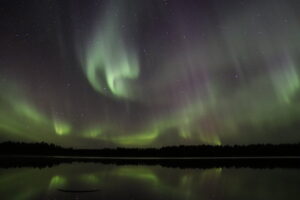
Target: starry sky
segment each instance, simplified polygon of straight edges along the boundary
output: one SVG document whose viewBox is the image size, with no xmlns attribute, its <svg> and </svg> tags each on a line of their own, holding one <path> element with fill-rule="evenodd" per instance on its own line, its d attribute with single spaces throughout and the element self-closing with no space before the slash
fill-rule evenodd
<svg viewBox="0 0 300 200">
<path fill-rule="evenodd" d="M 0 7 L 0 141 L 10 140 L 32 142 L 44 141 L 66 146 L 90 148 L 123 146 L 128 147 L 158 147 L 168 145 L 185 145 L 210 144 L 214 145 L 264 143 L 294 143 L 300 141 L 300 79 L 299 74 L 300 66 L 300 2 L 296 0 L 166 0 L 84 0 L 42 0 L 2 0 Z"/>
</svg>

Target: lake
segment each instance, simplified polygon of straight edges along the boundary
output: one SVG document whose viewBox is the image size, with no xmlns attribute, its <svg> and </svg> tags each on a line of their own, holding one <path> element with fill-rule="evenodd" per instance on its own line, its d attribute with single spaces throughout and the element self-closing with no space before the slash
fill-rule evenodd
<svg viewBox="0 0 300 200">
<path fill-rule="evenodd" d="M 157 165 L 122 165 L 95 163 L 74 163 L 70 164 L 62 164 L 51 167 L 39 168 L 28 167 L 12 168 L 0 168 L 0 192 L 2 200 L 53 199 L 87 199 L 91 200 L 96 199 L 114 199 L 131 200 L 138 199 L 145 200 L 149 199 L 164 200 L 168 199 L 201 200 L 211 199 L 222 200 L 235 200 L 272 199 L 270 200 L 299 199 L 300 176 L 299 169 L 286 168 L 264 169 L 240 168 L 217 168 L 201 169 L 191 168 L 185 169 L 164 167 Z"/>
</svg>

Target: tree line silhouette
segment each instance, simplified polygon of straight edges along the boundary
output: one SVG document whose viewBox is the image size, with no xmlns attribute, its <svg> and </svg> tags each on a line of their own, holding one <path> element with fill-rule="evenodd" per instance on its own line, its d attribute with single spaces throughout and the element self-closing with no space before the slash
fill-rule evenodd
<svg viewBox="0 0 300 200">
<path fill-rule="evenodd" d="M 220 146 L 204 145 L 186 146 L 182 145 L 178 146 L 169 146 L 158 148 L 120 148 L 122 147 L 114 148 L 90 149 L 82 149 L 66 148 L 53 144 L 48 144 L 44 142 L 37 143 L 9 142 L 0 143 L 0 155 L 29 155 L 62 156 L 71 156 L 94 157 L 257 157 L 284 156 L 282 157 L 291 156 L 300 156 L 300 143 L 292 144 L 264 144 L 242 145 L 234 145 L 232 146 L 228 145 Z"/>
</svg>

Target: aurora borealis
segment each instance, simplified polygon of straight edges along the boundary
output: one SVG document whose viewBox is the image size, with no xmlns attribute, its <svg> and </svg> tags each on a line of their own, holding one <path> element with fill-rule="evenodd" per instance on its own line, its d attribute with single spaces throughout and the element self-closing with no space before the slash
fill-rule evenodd
<svg viewBox="0 0 300 200">
<path fill-rule="evenodd" d="M 300 141 L 299 127 L 300 113 L 300 58 L 300 3 L 296 0 L 231 0 L 227 1 L 213 0 L 151 0 L 147 1 L 133 0 L 39 1 L 5 0 L 0 2 L 0 49 L 0 141 L 10 140 L 36 142 L 42 141 L 55 143 L 59 145 L 90 148 L 123 146 L 138 147 L 158 147 L 167 145 L 210 144 L 293 143 Z"/>
</svg>

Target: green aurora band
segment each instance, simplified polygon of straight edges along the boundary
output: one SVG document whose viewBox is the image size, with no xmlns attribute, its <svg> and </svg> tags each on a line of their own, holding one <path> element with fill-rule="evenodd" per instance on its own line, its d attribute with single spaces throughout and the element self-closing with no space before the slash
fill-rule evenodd
<svg viewBox="0 0 300 200">
<path fill-rule="evenodd" d="M 175 3 L 175 8 L 182 6 L 186 9 L 173 9 L 174 14 L 168 14 L 169 8 L 163 8 L 155 1 L 143 2 L 135 1 L 124 3 L 124 1 L 113 1 L 104 3 L 92 9 L 91 16 L 87 15 L 87 23 L 82 19 L 76 21 L 70 31 L 76 59 L 74 66 L 66 61 L 71 58 L 49 59 L 49 63 L 40 62 L 40 76 L 33 70 L 23 70 L 37 64 L 39 57 L 24 51 L 29 61 L 16 61 L 7 57 L 0 70 L 0 88 L 0 128 L 1 140 L 41 141 L 52 142 L 66 146 L 85 147 L 89 148 L 122 146 L 139 147 L 190 144 L 214 144 L 275 143 L 300 141 L 300 136 L 297 131 L 300 115 L 299 97 L 300 93 L 299 61 L 300 49 L 300 16 L 290 1 L 269 3 L 263 2 L 252 2 L 246 7 L 232 10 L 215 6 L 213 17 L 204 12 L 195 11 L 190 4 Z M 75 20 L 77 11 L 81 9 L 82 13 L 88 13 L 89 9 L 82 7 L 72 13 Z M 56 28 L 59 38 L 63 38 L 63 30 Z M 58 46 L 64 46 L 61 40 Z M 84 26 L 84 31 L 77 29 Z"/>
<path fill-rule="evenodd" d="M 100 24 L 97 25 L 95 33 L 88 49 L 85 66 L 85 72 L 88 80 L 93 88 L 97 91 L 105 95 L 122 98 L 133 98 L 134 93 L 132 93 L 129 80 L 138 78 L 139 72 L 139 65 L 137 56 L 135 52 L 129 48 L 127 48 L 123 37 L 120 30 L 122 25 L 119 19 L 119 16 L 113 16 L 109 13 L 102 19 Z M 104 76 L 104 80 L 101 80 L 99 76 L 102 72 Z M 110 10 L 108 7 L 108 13 Z"/>
</svg>

